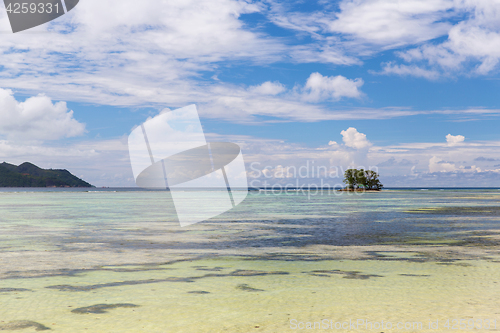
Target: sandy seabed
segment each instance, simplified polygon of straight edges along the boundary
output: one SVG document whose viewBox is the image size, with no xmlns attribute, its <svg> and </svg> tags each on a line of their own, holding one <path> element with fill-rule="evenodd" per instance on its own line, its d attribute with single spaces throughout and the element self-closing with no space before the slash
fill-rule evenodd
<svg viewBox="0 0 500 333">
<path fill-rule="evenodd" d="M 256 203 L 268 202 L 261 197 L 248 197 L 248 204 L 234 214 L 183 229 L 148 210 L 148 215 L 138 214 L 144 202 L 128 206 L 136 212 L 108 210 L 109 206 L 122 206 L 130 194 L 103 194 L 97 203 L 80 193 L 58 197 L 34 194 L 22 198 L 4 197 L 0 257 L 0 330 L 20 332 L 50 331 L 59 332 L 285 332 L 306 331 L 379 332 L 431 332 L 500 331 L 500 254 L 497 210 L 498 196 L 481 194 L 465 194 L 474 209 L 463 210 L 463 194 L 453 196 L 446 202 L 431 206 L 427 204 L 430 194 L 415 203 L 415 197 L 406 198 L 412 204 L 404 205 L 400 199 L 394 206 L 378 211 L 380 203 L 392 197 L 386 193 L 375 201 L 371 196 L 361 210 L 343 202 L 346 212 L 325 212 L 317 207 L 328 202 L 328 198 L 316 199 L 314 210 L 298 211 L 292 205 L 305 203 L 273 198 L 268 221 L 260 215 L 241 218 Z M 45 211 L 32 208 L 48 206 Z M 82 214 L 92 206 L 91 214 Z"/>
</svg>

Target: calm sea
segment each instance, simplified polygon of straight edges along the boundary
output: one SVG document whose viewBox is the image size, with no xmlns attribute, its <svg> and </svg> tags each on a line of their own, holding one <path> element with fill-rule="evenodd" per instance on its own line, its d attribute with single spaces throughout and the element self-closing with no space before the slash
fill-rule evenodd
<svg viewBox="0 0 500 333">
<path fill-rule="evenodd" d="M 55 332 L 287 332 L 306 331 L 395 332 L 500 331 L 500 189 L 395 189 L 359 194 L 328 191 L 251 191 L 245 201 L 234 209 L 208 221 L 183 228 L 177 222 L 169 192 L 131 189 L 0 189 L 0 330 L 26 332 L 49 329 Z"/>
</svg>

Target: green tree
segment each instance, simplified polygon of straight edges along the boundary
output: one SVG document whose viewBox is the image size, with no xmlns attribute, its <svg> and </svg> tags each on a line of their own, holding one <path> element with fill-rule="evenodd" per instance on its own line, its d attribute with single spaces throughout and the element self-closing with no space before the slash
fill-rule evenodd
<svg viewBox="0 0 500 333">
<path fill-rule="evenodd" d="M 380 190 L 383 186 L 378 178 L 379 176 L 377 172 L 371 170 L 357 169 L 347 169 L 344 174 L 344 178 L 343 182 L 346 184 L 348 189 L 357 189 L 364 188 L 362 189 Z"/>
<path fill-rule="evenodd" d="M 360 169 L 360 170 L 355 169 L 356 171 L 355 173 L 357 186 L 358 188 L 362 188 L 367 189 L 367 181 L 366 174 L 364 169 Z"/>
<path fill-rule="evenodd" d="M 347 188 L 352 189 L 356 189 L 357 187 L 357 179 L 356 174 L 358 170 L 356 169 L 347 169 L 344 174 L 344 178 L 343 182 L 347 185 Z"/>
<path fill-rule="evenodd" d="M 380 190 L 383 186 L 379 179 L 378 180 L 379 175 L 378 173 L 372 170 L 366 170 L 365 172 L 366 182 L 365 182 L 367 189 L 369 189 Z"/>
</svg>

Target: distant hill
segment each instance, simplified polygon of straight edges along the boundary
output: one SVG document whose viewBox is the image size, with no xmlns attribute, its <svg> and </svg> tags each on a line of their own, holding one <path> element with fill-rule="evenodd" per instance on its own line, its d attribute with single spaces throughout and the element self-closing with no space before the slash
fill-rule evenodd
<svg viewBox="0 0 500 333">
<path fill-rule="evenodd" d="M 0 187 L 93 187 L 92 185 L 71 174 L 69 171 L 65 170 L 42 169 L 32 163 L 26 162 L 18 166 L 4 162 L 0 164 Z"/>
</svg>

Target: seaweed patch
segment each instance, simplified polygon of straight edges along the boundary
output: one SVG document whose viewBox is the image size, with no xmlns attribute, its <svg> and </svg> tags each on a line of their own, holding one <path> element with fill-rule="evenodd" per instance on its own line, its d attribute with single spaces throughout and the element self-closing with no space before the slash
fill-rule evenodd
<svg viewBox="0 0 500 333">
<path fill-rule="evenodd" d="M 288 272 L 278 271 L 270 271 L 270 272 L 254 270 L 236 270 L 228 274 L 220 274 L 212 273 L 201 276 L 185 277 L 170 277 L 163 279 L 136 280 L 116 282 L 81 286 L 67 285 L 56 285 L 44 287 L 50 289 L 56 289 L 62 291 L 69 291 L 74 292 L 85 291 L 89 291 L 102 288 L 111 287 L 154 283 L 169 282 L 193 282 L 196 280 L 211 277 L 247 276 L 254 276 L 277 275 L 284 275 L 289 274 Z"/>
<path fill-rule="evenodd" d="M 210 294 L 210 292 L 206 291 L 190 291 L 187 293 L 194 294 Z"/>
<path fill-rule="evenodd" d="M 86 307 L 77 308 L 71 311 L 72 313 L 85 314 L 100 314 L 109 312 L 107 310 L 121 307 L 126 308 L 130 308 L 139 307 L 139 306 L 134 304 L 128 303 L 119 303 L 115 304 L 98 304 Z"/>
<path fill-rule="evenodd" d="M 50 330 L 50 328 L 43 325 L 39 323 L 33 321 L 23 320 L 19 320 L 17 321 L 13 321 L 6 324 L 0 325 L 0 330 L 20 330 L 33 327 L 37 331 Z"/>
<path fill-rule="evenodd" d="M 1 278 L 6 279 L 24 279 L 31 278 L 54 277 L 76 277 L 83 276 L 86 274 L 101 271 L 108 271 L 122 273 L 133 272 L 156 271 L 175 270 L 175 268 L 157 267 L 151 267 L 154 266 L 160 266 L 157 264 L 146 264 L 139 267 L 125 267 L 128 265 L 123 265 L 119 267 L 101 267 L 85 269 L 67 269 L 45 270 L 10 271 L 5 273 L 7 274 Z M 163 265 L 170 264 L 171 263 L 166 263 Z"/>
<path fill-rule="evenodd" d="M 236 290 L 237 289 L 244 291 L 252 292 L 256 292 L 265 291 L 261 289 L 257 289 L 252 287 L 247 284 L 240 284 L 236 286 Z"/>
<path fill-rule="evenodd" d="M 102 288 L 109 287 L 122 286 L 131 285 L 146 284 L 164 282 L 195 282 L 189 278 L 182 278 L 170 277 L 172 278 L 161 279 L 139 280 L 125 281 L 91 285 L 82 286 L 62 285 L 48 286 L 44 288 L 53 289 L 57 289 L 61 291 L 71 291 L 75 292 L 82 291 L 89 291 Z"/>
<path fill-rule="evenodd" d="M 268 272 L 264 271 L 252 270 L 235 270 L 228 275 L 231 276 L 255 276 L 274 275 L 285 275 L 289 274 L 288 272 L 280 271 L 274 271 Z"/>
<path fill-rule="evenodd" d="M 259 255 L 247 256 L 242 259 L 247 260 L 255 261 L 253 260 L 274 261 L 318 261 L 335 260 L 335 257 L 315 255 L 316 254 L 310 254 L 306 253 L 302 254 L 299 253 L 295 254 L 287 254 L 274 253 L 270 254 Z"/>
<path fill-rule="evenodd" d="M 449 265 L 456 266 L 467 267 L 474 266 L 468 263 L 459 263 L 444 261 L 441 262 L 437 262 L 436 264 L 441 265 Z"/>
<path fill-rule="evenodd" d="M 380 275 L 370 274 L 359 274 L 362 272 L 356 271 L 352 271 L 332 270 L 314 270 L 310 272 L 302 272 L 313 276 L 318 276 L 329 277 L 333 274 L 343 275 L 343 278 L 348 279 L 368 279 L 374 277 L 384 277 Z"/>
<path fill-rule="evenodd" d="M 206 266 L 193 266 L 196 270 L 203 271 L 217 271 L 217 272 L 222 270 L 226 268 L 222 267 L 216 267 L 210 268 Z"/>
<path fill-rule="evenodd" d="M 20 288 L 0 288 L 0 293 L 15 292 L 31 291 L 30 289 Z"/>
<path fill-rule="evenodd" d="M 384 277 L 380 275 L 370 274 L 359 274 L 360 272 L 353 271 L 351 272 L 347 271 L 349 272 L 343 272 L 338 274 L 344 274 L 343 278 L 348 279 L 368 279 L 374 277 Z"/>
<path fill-rule="evenodd" d="M 459 206 L 449 206 L 447 207 L 441 207 L 419 208 L 407 210 L 404 213 L 423 214 L 450 215 L 487 215 L 498 216 L 500 212 L 500 207 L 492 206 L 473 206 L 469 207 Z"/>
</svg>

